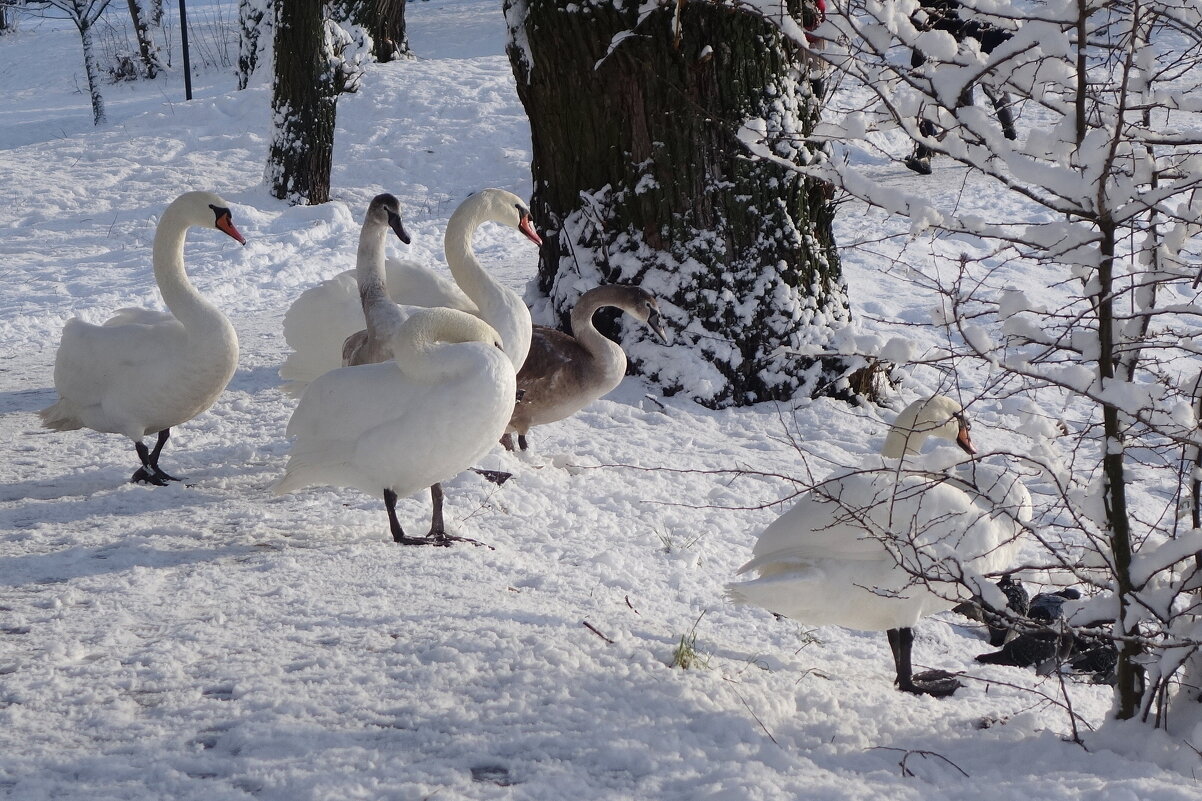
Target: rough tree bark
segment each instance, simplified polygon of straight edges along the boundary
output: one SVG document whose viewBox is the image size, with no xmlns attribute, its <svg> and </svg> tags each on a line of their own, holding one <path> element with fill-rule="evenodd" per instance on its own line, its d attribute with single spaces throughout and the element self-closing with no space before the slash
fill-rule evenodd
<svg viewBox="0 0 1202 801">
<path fill-rule="evenodd" d="M 787 42 L 775 27 L 727 2 L 664 1 L 651 11 L 643 0 L 594 0 L 568 5 L 550 0 L 504 0 L 511 35 L 508 52 L 532 129 L 534 192 L 532 210 L 545 242 L 539 262 L 539 287 L 564 325 L 578 296 L 596 283 L 637 283 L 668 301 L 665 316 L 677 333 L 675 347 L 663 354 L 639 347 L 633 327 L 625 343 L 633 366 L 672 392 L 683 390 L 707 405 L 719 406 L 845 389 L 839 359 L 797 356 L 798 349 L 822 350 L 831 331 L 849 320 L 845 289 L 831 229 L 833 207 L 825 187 L 778 166 L 750 159 L 735 134 L 747 119 L 761 119 L 778 136 L 780 153 L 804 161 L 817 157 L 801 141 L 817 120 L 820 105 L 807 78 L 803 51 Z M 802 0 L 788 0 L 788 11 L 801 21 Z"/>
<path fill-rule="evenodd" d="M 298 204 L 318 205 L 329 200 L 337 96 L 341 90 L 338 65 L 327 51 L 323 0 L 291 0 L 275 3 L 274 74 L 272 106 L 274 134 L 265 175 L 272 196 Z"/>
<path fill-rule="evenodd" d="M 272 0 L 239 0 L 239 49 L 237 69 L 238 89 L 247 89 L 251 78 L 258 68 L 264 48 L 263 33 L 270 33 L 274 13 Z"/>
<path fill-rule="evenodd" d="M 154 79 L 162 69 L 158 56 L 158 47 L 154 44 L 150 31 L 152 23 L 153 11 L 147 8 L 143 0 L 127 0 L 135 36 L 138 43 L 140 60 L 145 78 Z"/>
<path fill-rule="evenodd" d="M 405 12 L 406 0 L 363 0 L 361 5 L 364 13 L 363 22 L 373 40 L 372 56 L 379 62 L 386 63 L 396 58 L 411 55 L 406 33 Z"/>
</svg>

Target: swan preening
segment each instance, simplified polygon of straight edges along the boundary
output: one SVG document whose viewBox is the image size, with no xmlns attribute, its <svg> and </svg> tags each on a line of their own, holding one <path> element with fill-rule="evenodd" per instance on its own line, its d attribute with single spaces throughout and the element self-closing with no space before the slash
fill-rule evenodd
<svg viewBox="0 0 1202 801">
<path fill-rule="evenodd" d="M 142 308 L 123 308 L 102 325 L 89 324 L 77 318 L 65 324 L 55 362 L 54 379 L 60 400 L 39 412 L 44 427 L 60 431 L 84 428 L 125 435 L 133 440 L 142 465 L 130 479 L 162 486 L 175 479 L 160 468 L 159 457 L 172 427 L 184 423 L 209 408 L 224 389 L 238 366 L 238 338 L 229 320 L 197 291 L 185 273 L 183 253 L 186 230 L 194 226 L 216 228 L 244 245 L 245 241 L 234 225 L 227 202 L 210 192 L 190 192 L 180 195 L 164 210 L 156 229 L 152 253 L 154 277 L 170 314 Z M 148 449 L 142 438 L 157 433 L 155 448 Z"/>
<path fill-rule="evenodd" d="M 753 558 L 740 568 L 739 574 L 755 572 L 758 578 L 726 587 L 735 602 L 753 604 L 811 625 L 838 625 L 861 630 L 886 631 L 893 652 L 897 686 L 907 692 L 947 696 L 960 685 L 950 674 L 937 670 L 914 676 L 911 666 L 912 628 L 922 617 L 951 608 L 962 599 L 957 594 L 979 594 L 995 589 L 981 577 L 1009 567 L 1022 529 L 1031 514 L 1030 496 L 1015 474 L 973 463 L 968 479 L 939 472 L 913 470 L 895 463 L 839 477 L 816 486 L 763 531 L 753 549 Z M 928 436 L 953 440 L 970 454 L 975 452 L 961 405 L 949 398 L 937 396 L 911 404 L 896 420 L 881 452 L 887 459 L 916 454 Z"/>
<path fill-rule="evenodd" d="M 597 331 L 592 321 L 595 311 L 605 307 L 616 307 L 647 325 L 666 344 L 667 338 L 659 318 L 658 302 L 652 294 L 639 287 L 623 285 L 605 285 L 588 290 L 578 299 L 571 316 L 572 335 L 543 326 L 535 326 L 528 355 L 517 376 L 519 398 L 501 443 L 508 449 L 513 451 L 513 435 L 517 434 L 517 444 L 522 451 L 527 449 L 526 435 L 531 427 L 565 419 L 617 387 L 625 374 L 627 359 L 621 347 Z"/>
<path fill-rule="evenodd" d="M 466 313 L 446 308 L 418 309 L 406 318 L 387 299 L 378 301 L 372 311 L 380 329 L 387 334 L 394 358 L 381 363 L 335 369 L 316 378 L 305 390 L 286 429 L 293 442 L 284 477 L 273 488 L 278 495 L 311 485 L 353 487 L 384 498 L 394 541 L 406 544 L 447 544 L 453 538 L 446 535 L 441 520 L 441 493 L 432 488 L 435 503 L 430 536 L 422 538 L 406 537 L 394 511 L 397 499 L 447 480 L 468 468 L 497 442 L 510 417 L 516 390 L 515 371 L 501 348 L 501 338 L 488 324 Z"/>
<path fill-rule="evenodd" d="M 512 226 L 533 242 L 542 245 L 531 224 L 529 209 L 515 194 L 496 188 L 483 190 L 468 197 L 449 218 L 443 246 L 454 283 L 425 266 L 411 261 L 386 260 L 385 271 L 387 292 L 394 302 L 410 306 L 453 308 L 476 315 L 492 326 L 501 335 L 504 351 L 517 371 L 529 350 L 532 326 L 530 314 L 519 294 L 500 283 L 485 270 L 470 247 L 473 234 L 481 224 L 491 221 Z M 279 371 L 287 392 L 299 396 L 305 385 L 323 373 L 341 366 L 345 340 L 363 329 L 364 323 L 355 270 L 349 270 L 306 291 L 295 301 L 285 316 L 284 330 L 286 340 L 293 350 Z"/>
</svg>

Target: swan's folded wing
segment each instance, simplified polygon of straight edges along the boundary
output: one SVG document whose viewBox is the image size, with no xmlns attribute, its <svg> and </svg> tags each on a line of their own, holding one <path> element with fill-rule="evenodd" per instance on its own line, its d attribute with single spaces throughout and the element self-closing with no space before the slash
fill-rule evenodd
<svg viewBox="0 0 1202 801">
<path fill-rule="evenodd" d="M 325 372 L 306 387 L 287 427 L 287 436 L 299 439 L 339 440 L 352 442 L 363 433 L 386 421 L 404 417 L 409 405 L 413 385 L 404 380 L 394 362 L 388 361 L 383 363 L 341 368 Z"/>
<path fill-rule="evenodd" d="M 532 394 L 531 401 L 534 395 L 558 396 L 561 392 L 561 385 L 575 380 L 573 367 L 589 356 L 575 339 L 560 331 L 536 325 L 533 329 L 530 349 L 517 377 L 518 388 Z"/>
<path fill-rule="evenodd" d="M 387 286 L 390 298 L 397 304 L 426 307 L 448 307 L 478 316 L 478 307 L 453 280 L 435 272 L 426 266 L 413 261 L 388 259 L 386 263 Z"/>
<path fill-rule="evenodd" d="M 115 327 L 129 324 L 140 325 L 155 325 L 171 323 L 176 320 L 171 313 L 138 307 L 128 307 L 117 310 L 103 325 L 107 327 Z"/>
<path fill-rule="evenodd" d="M 347 337 L 365 326 L 364 318 L 353 271 L 347 271 L 307 290 L 298 297 L 285 314 L 284 323 L 285 339 L 294 352 L 287 357 L 279 372 L 280 377 L 295 384 L 289 391 L 298 396 L 306 383 L 342 365 L 342 346 Z"/>
<path fill-rule="evenodd" d="M 155 365 L 173 365 L 186 351 L 187 335 L 182 325 L 173 317 L 157 311 L 141 317 L 151 323 L 134 323 L 93 325 L 74 318 L 64 326 L 55 366 L 55 383 L 62 397 L 75 397 L 81 394 L 99 396 L 109 387 L 126 390 L 141 382 L 135 375 L 143 371 L 155 369 Z"/>
</svg>

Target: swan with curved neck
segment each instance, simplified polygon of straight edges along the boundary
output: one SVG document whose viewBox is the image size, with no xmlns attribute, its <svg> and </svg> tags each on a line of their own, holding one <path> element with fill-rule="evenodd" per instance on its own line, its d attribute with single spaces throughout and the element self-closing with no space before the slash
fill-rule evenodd
<svg viewBox="0 0 1202 801">
<path fill-rule="evenodd" d="M 751 558 L 738 572 L 758 574 L 756 579 L 727 586 L 728 597 L 739 603 L 753 604 L 811 625 L 837 625 L 860 630 L 886 631 L 894 658 L 895 682 L 902 691 L 939 696 L 949 695 L 960 686 L 952 675 L 940 670 L 914 675 L 911 663 L 913 627 L 921 618 L 953 607 L 967 590 L 983 595 L 987 583 L 982 576 L 1009 568 L 1025 524 L 1032 516 L 1030 496 L 1017 477 L 1006 470 L 987 478 L 987 469 L 974 463 L 977 483 L 941 474 L 889 468 L 852 473 L 818 484 L 760 534 Z M 937 396 L 912 403 L 900 416 L 886 438 L 883 455 L 893 459 L 915 454 L 929 437 L 952 440 L 969 453 L 976 453 L 961 406 L 949 397 Z"/>
<path fill-rule="evenodd" d="M 334 369 L 315 379 L 304 392 L 286 429 L 293 442 L 285 474 L 274 488 L 278 495 L 314 484 L 356 488 L 384 498 L 393 540 L 399 543 L 445 545 L 460 538 L 445 533 L 440 483 L 467 469 L 496 443 L 509 419 L 516 390 L 515 371 L 500 347 L 500 337 L 488 324 L 468 314 L 448 308 L 417 309 L 406 318 L 391 302 L 377 299 L 369 313 L 378 315 L 379 331 L 388 337 L 393 359 L 380 363 Z M 434 503 L 429 535 L 415 538 L 405 535 L 395 512 L 397 499 L 429 487 Z"/>
<path fill-rule="evenodd" d="M 930 398 L 912 403 L 898 415 L 887 434 L 880 454 L 886 458 L 901 459 L 906 455 L 919 453 L 926 440 L 931 437 L 941 438 L 955 442 L 962 450 L 971 455 L 977 453 L 970 436 L 970 424 L 960 404 L 952 399 L 939 394 Z"/>
<path fill-rule="evenodd" d="M 390 230 L 406 245 L 411 241 L 401 222 L 399 202 L 395 196 L 386 193 L 375 196 L 369 205 L 361 232 L 357 254 L 356 281 L 367 328 L 347 337 L 343 344 L 342 365 L 347 366 L 375 363 L 391 358 L 391 342 L 384 330 L 392 318 L 386 311 L 395 307 L 389 296 L 385 276 L 385 240 Z"/>
<path fill-rule="evenodd" d="M 518 370 L 529 348 L 531 327 L 530 313 L 518 293 L 502 285 L 482 267 L 470 244 L 477 227 L 490 220 L 513 227 L 540 246 L 541 240 L 533 229 L 528 208 L 516 195 L 501 189 L 484 189 L 465 200 L 450 218 L 444 240 L 445 255 L 454 281 L 450 281 L 421 263 L 388 259 L 385 266 L 387 292 L 394 301 L 407 306 L 455 308 L 479 316 L 501 334 L 505 352 Z M 364 326 L 355 270 L 350 270 L 305 291 L 285 315 L 284 336 L 293 349 L 280 370 L 280 376 L 287 381 L 284 390 L 298 396 L 306 384 L 321 374 L 340 365 L 347 338 L 356 335 Z"/>
<path fill-rule="evenodd" d="M 615 307 L 645 324 L 666 344 L 667 337 L 660 322 L 658 300 L 641 287 L 622 285 L 607 285 L 590 289 L 582 295 L 573 309 L 571 317 L 571 335 L 545 326 L 535 326 L 529 353 L 517 377 L 519 398 L 501 444 L 513 451 L 513 435 L 517 434 L 517 445 L 522 451 L 527 449 L 526 435 L 531 427 L 565 419 L 617 387 L 625 375 L 627 360 L 621 347 L 598 331 L 593 323 L 593 316 L 600 308 Z"/>
<path fill-rule="evenodd" d="M 234 225 L 227 202 L 211 192 L 188 192 L 178 197 L 164 211 L 157 226 L 152 251 L 154 277 L 170 314 L 141 308 L 122 309 L 100 327 L 75 318 L 66 324 L 55 360 L 55 385 L 60 397 L 55 404 L 39 412 L 44 427 L 61 431 L 82 428 L 125 435 L 133 440 L 142 465 L 130 480 L 160 485 L 176 479 L 159 468 L 159 457 L 172 429 L 209 408 L 225 388 L 238 365 L 238 336 L 226 316 L 199 293 L 186 274 L 183 254 L 186 231 L 193 226 L 216 228 L 244 245 L 245 241 Z M 156 432 L 159 438 L 151 451 L 141 439 Z"/>
</svg>

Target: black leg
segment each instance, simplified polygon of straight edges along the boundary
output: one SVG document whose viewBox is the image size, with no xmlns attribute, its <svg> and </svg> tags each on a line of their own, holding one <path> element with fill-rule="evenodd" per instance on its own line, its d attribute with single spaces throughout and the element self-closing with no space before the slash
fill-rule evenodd
<svg viewBox="0 0 1202 801">
<path fill-rule="evenodd" d="M 426 538 L 413 538 L 405 535 L 395 512 L 395 506 L 398 499 L 396 493 L 390 489 L 385 489 L 383 495 L 389 519 L 390 529 L 394 542 L 407 545 L 427 545 L 432 543 Z"/>
<path fill-rule="evenodd" d="M 170 427 L 159 432 L 156 444 L 154 448 L 149 455 L 150 465 L 160 476 L 168 481 L 178 481 L 179 479 L 165 473 L 159 466 L 159 457 L 164 446 L 170 436 Z"/>
<path fill-rule="evenodd" d="M 431 528 L 426 540 L 430 544 L 442 546 L 448 546 L 453 542 L 464 542 L 479 546 L 485 544 L 470 538 L 447 534 L 445 530 L 443 511 L 444 493 L 440 484 L 436 483 L 430 487 L 432 506 Z"/>
<path fill-rule="evenodd" d="M 911 673 L 912 629 L 906 628 L 890 629 L 886 631 L 893 657 L 896 676 L 895 683 L 904 688 L 911 683 Z"/>
<path fill-rule="evenodd" d="M 904 160 L 904 164 L 910 169 L 920 174 L 931 174 L 930 160 L 935 153 L 932 149 L 921 143 L 916 142 L 913 154 Z M 938 133 L 935 125 L 927 119 L 920 119 L 918 125 L 919 133 L 926 137 L 935 137 Z"/>
<path fill-rule="evenodd" d="M 135 442 L 135 447 L 142 465 L 131 477 L 131 483 L 147 483 L 158 486 L 165 486 L 170 481 L 177 480 L 160 470 L 157 466 L 158 456 L 169 434 L 169 429 L 160 432 L 158 441 L 154 450 L 150 451 L 144 443 L 140 441 Z"/>
<path fill-rule="evenodd" d="M 1008 140 L 1017 140 L 1017 134 L 1014 122 L 1011 97 L 1002 89 L 992 89 L 985 83 L 984 89 L 996 113 L 1004 135 Z"/>
<path fill-rule="evenodd" d="M 439 483 L 434 483 L 430 488 L 432 507 L 431 527 L 427 537 L 445 541 L 446 535 L 443 514 L 443 506 L 444 494 Z"/>
<path fill-rule="evenodd" d="M 887 634 L 894 659 L 896 674 L 895 682 L 900 690 L 914 694 L 923 694 L 938 697 L 951 696 L 962 684 L 949 672 L 938 670 L 929 670 L 917 675 L 912 675 L 912 658 L 913 630 L 908 627 L 895 629 L 888 629 Z"/>
<path fill-rule="evenodd" d="M 518 434 L 518 446 L 522 451 L 526 451 L 528 448 L 527 440 L 524 434 Z"/>
</svg>

